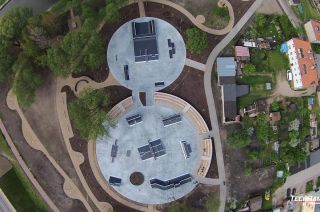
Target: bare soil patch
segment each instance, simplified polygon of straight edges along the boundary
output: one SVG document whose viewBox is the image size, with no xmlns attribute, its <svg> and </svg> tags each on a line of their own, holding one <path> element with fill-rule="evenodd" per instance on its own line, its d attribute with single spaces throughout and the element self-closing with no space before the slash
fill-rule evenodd
<svg viewBox="0 0 320 212">
<path fill-rule="evenodd" d="M 174 26 L 179 32 L 182 36 L 185 42 L 186 42 L 186 30 L 189 28 L 195 27 L 192 23 L 188 18 L 178 11 L 168 6 L 156 3 L 146 2 L 145 3 L 146 16 L 156 17 L 164 20 L 168 22 Z M 187 51 L 187 58 L 189 58 L 202 63 L 206 63 L 208 57 L 214 47 L 222 40 L 224 36 L 220 36 L 212 35 L 207 33 L 208 39 L 208 46 L 200 55 L 198 54 L 193 54 L 189 51 Z"/>
<path fill-rule="evenodd" d="M 211 126 L 209 114 L 208 107 L 205 94 L 204 85 L 204 73 L 195 69 L 185 66 L 183 71 L 181 75 L 169 86 L 161 91 L 175 95 L 183 99 L 192 105 L 201 115 L 204 119 L 207 124 L 208 128 L 211 129 Z"/>
<path fill-rule="evenodd" d="M 210 166 L 207 174 L 206 175 L 207 178 L 217 178 L 219 177 L 218 170 L 217 161 L 215 153 L 215 149 L 214 140 L 212 137 L 211 141 L 212 139 L 212 150 L 213 154 L 211 160 Z"/>
</svg>

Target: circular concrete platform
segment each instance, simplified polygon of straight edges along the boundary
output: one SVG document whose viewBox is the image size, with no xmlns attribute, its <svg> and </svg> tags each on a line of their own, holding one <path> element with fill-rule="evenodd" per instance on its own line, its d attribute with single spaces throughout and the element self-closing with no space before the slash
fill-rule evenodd
<svg viewBox="0 0 320 212">
<path fill-rule="evenodd" d="M 187 174 L 194 176 L 198 173 L 200 163 L 201 163 L 203 152 L 202 142 L 197 125 L 191 117 L 185 113 L 167 104 L 163 104 L 159 103 L 149 107 L 131 107 L 124 110 L 117 117 L 117 126 L 110 130 L 110 137 L 101 137 L 97 139 L 96 148 L 97 161 L 101 172 L 108 183 L 110 176 L 120 178 L 121 182 L 120 186 L 112 186 L 113 189 L 126 198 L 139 203 L 146 204 L 164 204 L 178 199 L 184 196 L 190 192 L 195 188 L 197 183 L 193 180 L 177 187 L 164 190 L 157 188 L 152 188 L 150 179 L 158 179 L 164 181 L 172 179 Z M 157 139 L 160 139 L 165 150 L 165 154 L 155 158 L 153 157 L 143 160 L 138 149 Z M 164 127 L 163 119 L 179 113 L 182 117 L 181 122 Z M 135 172 L 140 172 L 145 177 L 141 185 L 135 185 L 130 182 L 130 176 Z M 126 118 L 140 113 L 143 121 L 130 127 Z M 185 157 L 183 146 L 180 141 L 186 141 L 190 146 L 192 151 L 189 158 Z M 116 157 L 112 158 L 111 151 L 116 140 L 117 152 Z M 121 105 L 114 108 L 126 108 Z"/>
<path fill-rule="evenodd" d="M 109 43 L 107 50 L 107 61 L 110 69 L 115 78 L 124 86 L 132 90 L 141 92 L 152 91 L 157 91 L 162 89 L 171 84 L 181 73 L 185 64 L 186 56 L 186 49 L 184 41 L 179 32 L 169 23 L 160 19 L 151 17 L 145 17 L 132 20 L 121 26 L 113 35 Z M 133 39 L 133 28 L 132 23 L 145 23 L 150 21 L 154 21 L 154 35 L 148 37 L 146 36 Z M 143 51 L 147 52 L 152 50 L 158 52 L 158 59 L 136 62 L 136 58 L 137 52 L 144 55 Z M 173 51 L 174 47 L 174 53 L 171 59 L 169 51 Z M 124 69 L 127 69 L 127 80 Z M 174 43 L 172 48 L 168 43 Z M 158 83 L 157 86 L 154 84 Z"/>
</svg>

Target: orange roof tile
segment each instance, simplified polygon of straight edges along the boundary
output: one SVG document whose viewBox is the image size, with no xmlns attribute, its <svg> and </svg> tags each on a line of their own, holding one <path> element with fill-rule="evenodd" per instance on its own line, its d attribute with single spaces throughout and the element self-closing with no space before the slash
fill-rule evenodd
<svg viewBox="0 0 320 212">
<path fill-rule="evenodd" d="M 318 74 L 315 59 L 312 51 L 310 42 L 304 41 L 297 38 L 293 38 L 293 41 L 297 55 L 298 62 L 303 86 L 305 88 L 307 88 L 313 85 L 318 85 Z"/>
<path fill-rule="evenodd" d="M 310 20 L 312 27 L 317 41 L 318 40 L 319 42 L 320 38 L 320 22 L 316 20 Z"/>
</svg>

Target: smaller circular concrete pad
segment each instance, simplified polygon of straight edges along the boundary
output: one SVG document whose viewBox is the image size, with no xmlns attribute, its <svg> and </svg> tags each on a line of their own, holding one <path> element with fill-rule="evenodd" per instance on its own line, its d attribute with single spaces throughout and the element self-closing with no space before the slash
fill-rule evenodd
<svg viewBox="0 0 320 212">
<path fill-rule="evenodd" d="M 180 112 L 170 107 L 156 104 L 150 107 L 144 107 L 134 108 L 123 113 L 117 121 L 117 127 L 110 130 L 110 137 L 101 137 L 97 139 L 96 150 L 97 160 L 102 174 L 108 182 L 110 176 L 121 178 L 122 182 L 120 186 L 113 186 L 113 188 L 123 196 L 133 201 L 145 204 L 164 204 L 178 199 L 184 196 L 193 190 L 197 184 L 194 181 L 183 184 L 179 187 L 163 190 L 151 187 L 150 180 L 155 178 L 164 181 L 188 174 L 194 175 L 197 171 L 199 163 L 201 159 L 201 139 L 199 134 L 192 121 L 182 113 L 182 122 L 177 123 L 164 127 L 162 120 Z M 138 148 L 148 144 L 148 141 L 153 141 L 160 138 L 167 153 L 155 159 L 152 157 L 145 160 L 141 160 Z M 141 185 L 133 185 L 130 181 L 130 176 L 135 172 L 141 172 L 145 178 Z M 139 113 L 142 115 L 142 122 L 130 127 L 127 122 L 126 118 Z M 185 141 L 190 144 L 192 151 L 189 158 L 185 158 L 180 141 Z M 117 139 L 118 150 L 117 155 L 112 163 L 111 151 L 112 146 L 115 142 Z"/>
<path fill-rule="evenodd" d="M 147 17 L 142 17 L 130 21 L 121 26 L 113 35 L 109 43 L 107 50 L 107 61 L 110 69 L 115 78 L 124 86 L 132 90 L 142 92 L 151 91 L 149 90 L 157 91 L 162 89 L 169 85 L 176 80 L 181 73 L 185 64 L 186 56 L 186 49 L 184 41 L 180 34 L 172 25 L 167 22 L 157 18 Z M 159 54 L 159 59 L 145 62 L 135 62 L 134 45 L 132 31 L 132 22 L 146 22 L 154 19 L 158 50 Z M 169 50 L 172 48 L 168 46 L 168 38 L 174 43 L 175 49 L 175 53 L 171 59 L 169 56 Z M 128 65 L 129 80 L 125 80 L 124 65 Z M 160 87 L 155 87 L 155 82 L 164 82 L 164 86 Z"/>
</svg>

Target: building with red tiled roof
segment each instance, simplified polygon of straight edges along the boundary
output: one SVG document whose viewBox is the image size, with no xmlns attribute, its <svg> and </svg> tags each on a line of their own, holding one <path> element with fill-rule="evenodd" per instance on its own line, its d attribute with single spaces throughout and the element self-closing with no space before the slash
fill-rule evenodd
<svg viewBox="0 0 320 212">
<path fill-rule="evenodd" d="M 312 50 L 310 42 L 301 40 L 297 38 L 293 38 L 287 42 L 288 50 L 288 55 L 290 63 L 290 68 L 292 72 L 293 80 L 293 86 L 295 90 L 299 89 L 303 89 L 318 85 L 318 74 L 316 61 Z"/>
<path fill-rule="evenodd" d="M 304 25 L 308 38 L 308 40 L 312 43 L 320 43 L 320 21 L 315 20 L 311 20 Z"/>
</svg>

